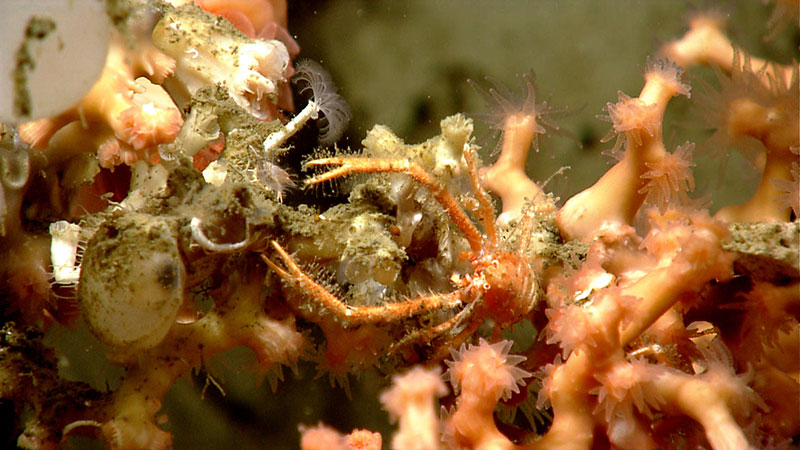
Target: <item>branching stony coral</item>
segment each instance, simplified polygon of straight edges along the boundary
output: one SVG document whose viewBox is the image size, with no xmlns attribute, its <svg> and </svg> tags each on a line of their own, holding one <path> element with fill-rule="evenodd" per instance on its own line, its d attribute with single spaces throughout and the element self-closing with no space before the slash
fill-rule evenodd
<svg viewBox="0 0 800 450">
<path fill-rule="evenodd" d="M 727 206 L 718 212 L 719 217 L 727 221 L 770 220 L 788 220 L 790 203 L 778 201 L 775 182 L 792 180 L 791 165 L 796 158 L 791 149 L 800 146 L 798 126 L 800 87 L 797 61 L 784 65 L 753 57 L 745 50 L 732 43 L 723 33 L 723 20 L 699 14 L 691 23 L 691 29 L 684 37 L 664 46 L 661 51 L 685 65 L 710 64 L 716 69 L 719 87 L 704 85 L 698 104 L 703 116 L 714 133 L 707 145 L 718 154 L 726 155 L 729 144 L 743 141 L 766 159 L 759 186 L 749 201 L 743 204 Z M 704 42 L 713 41 L 713 45 L 697 45 Z"/>
<path fill-rule="evenodd" d="M 714 144 L 723 148 L 727 140 L 751 139 L 757 141 L 766 159 L 760 185 L 749 202 L 737 207 L 726 207 L 718 213 L 728 220 L 742 220 L 768 215 L 777 220 L 788 220 L 787 207 L 776 201 L 777 194 L 773 180 L 790 181 L 790 168 L 796 157 L 791 150 L 800 146 L 798 123 L 800 119 L 798 115 L 800 87 L 796 65 L 788 77 L 781 71 L 778 76 L 766 74 L 767 64 L 756 72 L 748 55 L 742 56 L 736 51 L 730 76 L 718 75 L 721 85 L 719 90 L 707 89 L 704 103 L 709 121 L 715 129 Z"/>
<path fill-rule="evenodd" d="M 569 239 L 591 240 L 605 225 L 622 224 L 632 224 L 634 216 L 645 200 L 643 188 L 648 181 L 641 176 L 648 171 L 648 166 L 660 163 L 667 155 L 662 136 L 663 115 L 670 99 L 677 95 L 689 95 L 690 88 L 681 81 L 682 70 L 672 62 L 664 60 L 648 61 L 645 71 L 645 84 L 638 98 L 632 98 L 620 93 L 620 101 L 607 107 L 613 126 L 612 131 L 619 135 L 618 140 L 625 143 L 625 156 L 592 186 L 569 199 L 558 212 L 557 223 L 563 235 Z"/>
<path fill-rule="evenodd" d="M 128 181 L 122 168 L 112 178 L 126 185 L 116 202 L 69 224 L 59 200 L 79 197 L 74 190 L 58 191 L 61 179 L 85 180 L 95 152 L 64 153 L 59 164 L 46 161 L 4 129 L 0 156 L 2 280 L 11 290 L 1 292 L 10 319 L 44 328 L 60 304 L 52 299 L 76 282 L 80 314 L 122 373 L 120 382 L 100 392 L 60 378 L 54 357 L 35 334 L 16 324 L 3 327 L 0 360 L 0 395 L 15 410 L 19 446 L 49 448 L 79 434 L 103 438 L 111 448 L 167 448 L 181 437 L 166 430 L 163 403 L 176 379 L 195 370 L 207 371 L 212 357 L 242 345 L 253 352 L 258 370 L 278 388 L 283 366 L 298 367 L 310 361 L 342 381 L 372 365 L 394 378 L 381 400 L 399 426 L 392 448 L 519 448 L 668 447 L 734 449 L 782 444 L 800 432 L 795 400 L 800 391 L 795 369 L 800 277 L 797 251 L 800 232 L 796 222 L 730 224 L 713 217 L 688 198 L 692 183 L 690 144 L 668 153 L 663 141 L 664 112 L 671 97 L 689 92 L 680 68 L 665 59 L 646 63 L 644 87 L 636 99 L 621 95 L 606 108 L 626 156 L 594 185 L 559 207 L 525 174 L 525 157 L 540 116 L 534 99 L 523 105 L 528 137 L 512 139 L 489 170 L 510 217 L 500 221 L 483 184 L 471 120 L 458 114 L 441 121 L 442 135 L 412 146 L 382 126 L 369 132 L 359 157 L 338 154 L 306 164 L 339 166 L 305 180 L 307 185 L 348 174 L 359 174 L 347 202 L 323 210 L 324 199 L 302 193 L 309 206 L 280 203 L 287 172 L 275 156 L 262 153 L 265 141 L 285 142 L 287 126 L 259 119 L 278 110 L 278 88 L 290 71 L 278 49 L 274 67 L 261 67 L 229 44 L 249 42 L 224 22 L 193 9 L 164 9 L 178 43 L 194 42 L 194 32 L 183 19 L 220 38 L 224 54 L 196 56 L 214 67 L 192 67 L 194 51 L 176 56 L 183 71 L 168 91 L 187 121 L 172 143 L 160 144 L 151 161 L 135 162 Z M 759 120 L 780 117 L 797 83 L 771 66 L 753 73 L 753 98 L 740 97 L 760 111 Z M 303 448 L 380 448 L 383 436 L 363 429 L 343 434 L 323 425 L 301 428 Z M 777 120 L 778 126 L 753 133 L 768 147 L 795 137 L 796 123 Z M 506 411 L 539 409 L 546 424 L 501 423 L 498 401 Z M 209 145 L 218 146 L 214 170 L 201 173 L 193 157 Z M 512 175 L 528 180 L 531 190 L 501 191 Z M 328 100 L 327 82 L 315 67 L 307 77 Z M 758 103 L 758 83 L 779 94 L 776 102 Z M 781 195 L 768 195 L 770 201 L 784 201 L 785 179 L 769 180 Z M 147 142 L 147 125 L 137 122 L 132 142 Z M 236 90 L 244 71 L 252 92 Z M 245 69 L 263 68 L 272 85 Z M 341 119 L 344 109 L 339 106 L 321 114 Z M 310 154 L 314 149 L 298 140 L 295 151 Z M 107 196 L 117 195 L 112 187 L 95 186 Z M 241 68 L 224 66 L 239 55 Z M 778 220 L 790 218 L 784 205 Z M 726 113 L 742 106 L 725 104 Z M 765 213 L 756 220 L 777 220 Z M 659 206 L 649 209 L 648 196 Z"/>
<path fill-rule="evenodd" d="M 545 192 L 525 174 L 524 167 L 531 145 L 538 153 L 539 149 L 539 135 L 560 131 L 559 126 L 554 123 L 552 119 L 566 112 L 566 107 L 554 108 L 545 101 L 537 102 L 537 89 L 535 81 L 535 75 L 532 71 L 521 77 L 524 98 L 518 98 L 507 87 L 495 82 L 493 87 L 485 91 L 476 84 L 471 83 L 485 100 L 492 113 L 487 116 L 490 126 L 502 134 L 501 154 L 493 165 L 481 171 L 487 188 L 501 197 L 503 204 L 503 211 L 498 217 L 498 221 L 501 225 L 520 217 L 526 200 L 533 203 L 541 203 L 546 196 Z"/>
</svg>

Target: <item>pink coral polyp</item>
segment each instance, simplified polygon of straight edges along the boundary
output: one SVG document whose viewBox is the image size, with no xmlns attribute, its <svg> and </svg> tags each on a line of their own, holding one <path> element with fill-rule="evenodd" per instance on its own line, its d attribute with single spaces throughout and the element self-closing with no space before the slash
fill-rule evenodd
<svg viewBox="0 0 800 450">
<path fill-rule="evenodd" d="M 511 394 L 519 392 L 519 386 L 524 384 L 523 379 L 531 374 L 515 366 L 525 360 L 524 356 L 508 355 L 512 345 L 511 341 L 502 341 L 492 344 L 481 338 L 478 345 L 462 346 L 458 352 L 451 349 L 453 361 L 446 361 L 449 368 L 445 375 L 450 381 L 456 393 L 460 390 L 474 392 L 505 399 L 510 398 Z"/>
</svg>

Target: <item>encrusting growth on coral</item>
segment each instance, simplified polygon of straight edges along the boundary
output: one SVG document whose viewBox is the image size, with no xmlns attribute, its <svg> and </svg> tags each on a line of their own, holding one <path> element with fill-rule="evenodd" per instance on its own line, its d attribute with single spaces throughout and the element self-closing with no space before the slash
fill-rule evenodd
<svg viewBox="0 0 800 450">
<path fill-rule="evenodd" d="M 108 418 L 102 426 L 103 434 L 115 448 L 168 448 L 171 437 L 152 422 L 160 408 L 161 400 L 174 380 L 216 353 L 241 345 L 249 346 L 256 353 L 258 364 L 266 368 L 296 361 L 302 350 L 304 338 L 295 328 L 293 318 L 279 319 L 267 316 L 262 309 L 261 281 L 256 274 L 243 272 L 237 288 L 225 293 L 234 303 L 217 312 L 212 312 L 193 323 L 173 326 L 159 345 L 147 353 L 131 356 L 127 363 L 131 365 L 122 385 L 114 394 L 106 412 Z M 170 355 L 182 355 L 177 362 Z"/>
<path fill-rule="evenodd" d="M 290 56 L 285 45 L 277 40 L 255 40 L 241 34 L 227 22 L 213 19 L 200 11 L 185 6 L 177 12 L 167 12 L 156 25 L 153 31 L 153 41 L 158 48 L 176 60 L 174 76 L 165 81 L 166 88 L 180 106 L 184 106 L 198 90 L 205 86 L 219 84 L 226 87 L 231 98 L 241 107 L 258 119 L 274 119 L 278 116 L 274 104 L 278 94 L 278 83 L 285 81 L 290 67 Z"/>
<path fill-rule="evenodd" d="M 252 369 L 278 390 L 286 366 L 301 380 L 310 366 L 352 395 L 350 380 L 368 370 L 382 392 L 378 399 L 396 430 L 387 435 L 360 428 L 345 434 L 321 422 L 310 407 L 291 427 L 303 449 L 380 449 L 385 441 L 394 450 L 484 449 L 703 448 L 734 450 L 789 447 L 799 437 L 800 279 L 798 65 L 783 66 L 751 56 L 723 35 L 721 19 L 707 12 L 692 19 L 686 36 L 666 45 L 643 68 L 644 85 L 636 98 L 621 92 L 605 109 L 619 160 L 592 185 L 561 203 L 526 173 L 528 153 L 545 134 L 562 132 L 551 120 L 564 110 L 539 101 L 532 73 L 522 76 L 523 99 L 498 84 L 482 93 L 492 110 L 492 126 L 503 132 L 499 157 L 484 167 L 470 118 L 457 113 L 440 121 L 441 135 L 409 145 L 384 125 L 373 126 L 356 153 L 336 146 L 351 114 L 322 65 L 312 62 L 292 63 L 300 48 L 288 32 L 287 6 L 282 0 L 129 0 L 107 3 L 115 26 L 104 71 L 80 103 L 55 117 L 0 126 L 0 280 L 4 322 L 0 330 L 0 397 L 4 411 L 12 411 L 16 445 L 30 450 L 69 447 L 76 435 L 102 440 L 112 449 L 167 449 L 184 445 L 164 407 L 173 384 L 184 375 L 206 376 L 206 386 L 224 387 L 207 369 L 213 356 L 245 346 L 255 357 Z M 759 153 L 754 160 L 763 173 L 753 197 L 739 205 L 721 205 L 695 199 L 694 153 L 709 150 L 722 155 L 746 140 Z M 80 321 L 92 335 L 82 351 L 119 368 L 120 380 L 96 386 L 61 376 L 71 357 L 55 352 L 45 332 Z M 676 95 L 688 97 L 713 131 L 709 141 L 665 147 L 665 112 Z M 692 90 L 683 72 L 696 63 L 714 66 L 717 86 L 701 82 Z M 347 197 L 325 197 L 312 188 L 334 181 L 349 189 Z M 299 92 L 312 91 L 308 105 L 294 115 L 290 79 Z M 319 137 L 313 145 L 297 134 L 316 118 Z M 283 159 L 288 148 L 303 159 L 302 171 Z M 336 415 L 352 405 L 336 403 Z M 499 213 L 490 192 L 503 203 Z"/>
</svg>

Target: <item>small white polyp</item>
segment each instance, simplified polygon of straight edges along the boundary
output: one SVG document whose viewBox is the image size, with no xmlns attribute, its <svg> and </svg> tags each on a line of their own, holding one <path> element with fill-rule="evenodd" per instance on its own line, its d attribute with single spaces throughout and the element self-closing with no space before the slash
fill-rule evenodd
<svg viewBox="0 0 800 450">
<path fill-rule="evenodd" d="M 52 237 L 51 244 L 51 260 L 53 268 L 55 284 L 76 284 L 80 276 L 80 267 L 77 263 L 78 250 L 81 227 L 63 220 L 57 222 L 51 223 L 49 230 Z"/>
</svg>

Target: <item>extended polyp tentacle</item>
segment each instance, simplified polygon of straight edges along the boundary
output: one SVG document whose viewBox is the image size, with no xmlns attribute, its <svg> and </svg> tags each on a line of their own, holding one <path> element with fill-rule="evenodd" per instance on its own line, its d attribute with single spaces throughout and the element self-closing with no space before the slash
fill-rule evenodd
<svg viewBox="0 0 800 450">
<path fill-rule="evenodd" d="M 306 185 L 312 185 L 344 176 L 361 173 L 404 173 L 429 190 L 446 211 L 458 228 L 465 236 L 473 252 L 479 252 L 483 246 L 483 239 L 478 229 L 472 223 L 451 193 L 415 162 L 398 159 L 377 159 L 342 157 L 332 157 L 319 159 L 308 162 L 307 166 L 339 165 L 339 167 L 306 180 Z"/>
<path fill-rule="evenodd" d="M 374 306 L 351 306 L 344 303 L 303 272 L 286 251 L 274 240 L 270 242 L 288 270 L 284 269 L 262 254 L 263 261 L 282 278 L 302 290 L 307 296 L 320 304 L 325 312 L 337 316 L 345 326 L 350 326 L 385 323 L 407 318 L 428 311 L 455 307 L 462 304 L 458 296 L 449 294 L 424 296 L 413 300 L 395 303 L 390 303 Z"/>
</svg>

